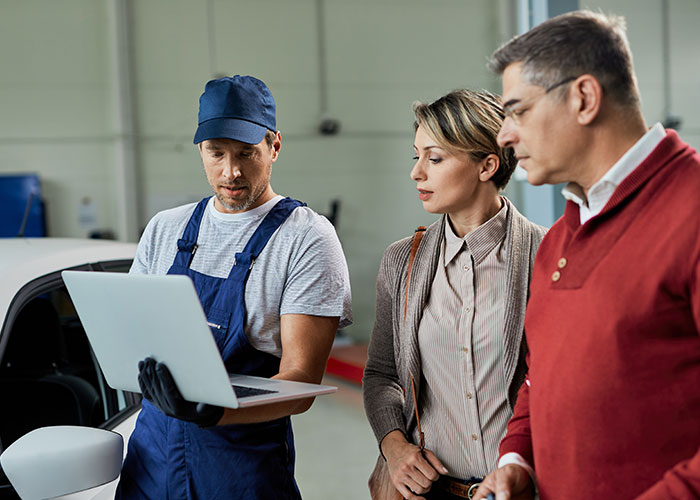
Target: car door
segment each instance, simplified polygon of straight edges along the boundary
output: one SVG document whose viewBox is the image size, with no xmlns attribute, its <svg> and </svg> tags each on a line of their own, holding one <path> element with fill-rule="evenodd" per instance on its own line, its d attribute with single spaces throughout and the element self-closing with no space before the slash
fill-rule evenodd
<svg viewBox="0 0 700 500">
<path fill-rule="evenodd" d="M 140 395 L 111 389 L 106 383 L 60 275 L 61 270 L 30 281 L 16 294 L 8 310 L 0 335 L 0 400 L 2 404 L 0 424 L 0 452 L 21 436 L 36 428 L 55 425 L 76 425 L 97 427 L 118 431 L 127 438 L 133 426 L 134 416 L 140 406 Z M 132 260 L 120 260 L 93 263 L 72 268 L 78 270 L 127 272 Z M 19 498 L 0 470 L 0 500 Z"/>
</svg>

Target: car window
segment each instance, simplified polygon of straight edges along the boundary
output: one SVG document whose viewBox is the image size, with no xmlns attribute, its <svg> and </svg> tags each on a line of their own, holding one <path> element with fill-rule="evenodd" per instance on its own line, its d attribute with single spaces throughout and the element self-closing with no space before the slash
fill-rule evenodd
<svg viewBox="0 0 700 500">
<path fill-rule="evenodd" d="M 116 261 L 109 261 L 92 264 L 93 269 L 109 272 L 120 272 L 127 273 L 130 269 L 132 264 L 132 260 L 120 260 Z"/>
<path fill-rule="evenodd" d="M 12 324 L 6 324 L 4 335 L 9 335 L 0 359 L 0 396 L 3 408 L 0 426 L 0 450 L 5 448 L 24 434 L 36 428 L 51 425 L 78 425 L 109 428 L 120 420 L 120 414 L 130 414 L 139 399 L 137 395 L 112 389 L 106 383 L 60 275 L 47 276 L 45 283 L 32 283 L 35 292 L 24 296 L 21 304 L 13 304 Z M 127 271 L 131 262 L 120 261 L 113 266 L 108 263 L 92 264 L 91 269 Z"/>
</svg>

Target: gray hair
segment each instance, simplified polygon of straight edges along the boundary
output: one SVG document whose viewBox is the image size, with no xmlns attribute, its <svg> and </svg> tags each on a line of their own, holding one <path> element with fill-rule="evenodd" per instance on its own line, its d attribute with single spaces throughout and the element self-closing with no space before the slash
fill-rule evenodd
<svg viewBox="0 0 700 500">
<path fill-rule="evenodd" d="M 583 10 L 560 15 L 544 22 L 525 33 L 515 37 L 494 52 L 489 62 L 489 67 L 495 74 L 502 74 L 509 65 L 522 62 L 522 76 L 528 83 L 548 88 L 568 78 L 576 78 L 584 74 L 591 74 L 599 81 L 605 94 L 618 104 L 627 107 L 639 107 L 640 99 L 633 67 L 632 56 L 626 33 L 626 25 L 623 17 Z"/>
</svg>

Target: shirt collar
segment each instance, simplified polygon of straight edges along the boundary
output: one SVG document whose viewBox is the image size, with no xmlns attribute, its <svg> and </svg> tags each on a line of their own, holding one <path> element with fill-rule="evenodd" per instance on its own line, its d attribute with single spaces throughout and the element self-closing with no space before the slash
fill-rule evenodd
<svg viewBox="0 0 700 500">
<path fill-rule="evenodd" d="M 453 231 L 449 222 L 449 218 L 445 216 L 445 237 L 444 266 L 446 266 L 453 260 L 466 244 L 468 250 L 471 254 L 474 260 L 474 266 L 478 265 L 505 237 L 508 208 L 507 203 L 502 201 L 502 208 L 490 219 L 470 232 L 463 238 L 458 237 Z"/>
<path fill-rule="evenodd" d="M 635 169 L 645 160 L 664 138 L 666 134 L 662 125 L 657 122 L 604 174 L 602 178 L 589 189 L 589 193 L 595 190 L 604 184 L 608 184 L 613 188 L 610 193 L 611 196 L 613 190 Z M 587 200 L 582 188 L 577 184 L 570 182 L 562 190 L 562 194 L 564 198 L 573 202 L 582 207 L 587 206 Z"/>
</svg>

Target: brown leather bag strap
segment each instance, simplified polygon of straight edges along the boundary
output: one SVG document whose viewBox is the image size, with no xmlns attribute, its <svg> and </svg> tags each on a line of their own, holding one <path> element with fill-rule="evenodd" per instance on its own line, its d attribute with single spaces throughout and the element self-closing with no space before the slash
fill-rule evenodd
<svg viewBox="0 0 700 500">
<path fill-rule="evenodd" d="M 419 226 L 415 231 L 410 252 L 407 271 L 405 293 L 403 320 L 405 321 L 407 310 L 409 287 L 412 269 L 415 257 L 426 228 L 425 226 Z M 417 429 L 419 433 L 419 445 L 421 453 L 424 449 L 424 435 L 421 428 L 414 379 L 413 374 L 410 374 L 411 388 L 414 405 L 414 409 L 417 425 Z"/>
<path fill-rule="evenodd" d="M 410 252 L 408 265 L 407 272 L 405 292 L 404 310 L 403 315 L 403 320 L 405 320 L 407 313 L 407 309 L 409 288 L 410 280 L 414 259 L 419 246 L 425 231 L 427 227 L 423 226 L 419 226 L 415 231 Z"/>
</svg>

